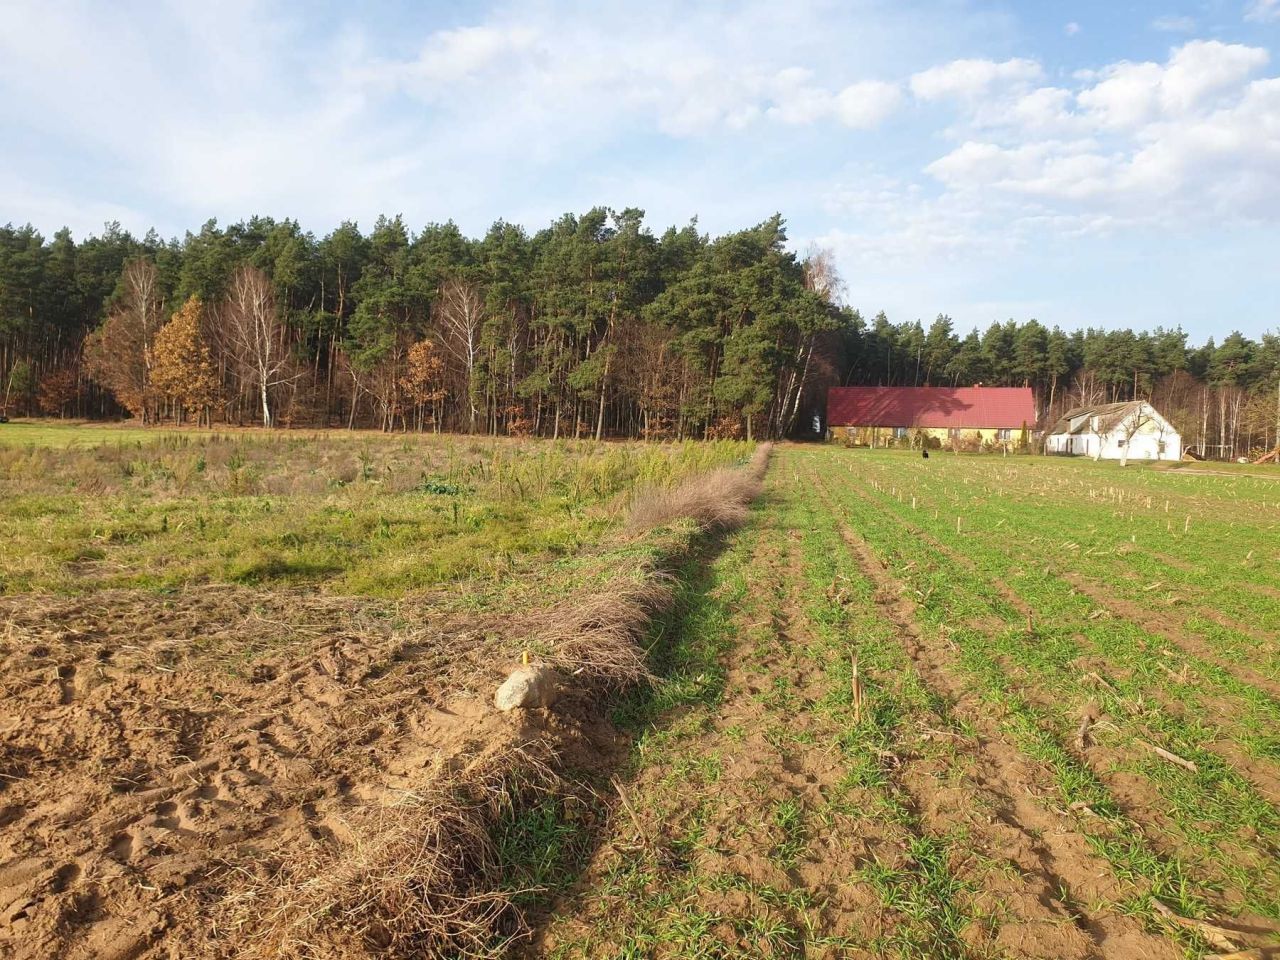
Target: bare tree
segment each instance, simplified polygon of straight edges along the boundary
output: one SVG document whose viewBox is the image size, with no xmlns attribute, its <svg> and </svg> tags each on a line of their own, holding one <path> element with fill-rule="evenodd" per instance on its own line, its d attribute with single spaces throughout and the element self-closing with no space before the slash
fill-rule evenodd
<svg viewBox="0 0 1280 960">
<path fill-rule="evenodd" d="M 455 278 L 445 282 L 441 289 L 438 314 L 445 350 L 463 366 L 469 410 L 469 430 L 474 433 L 479 412 L 475 394 L 475 373 L 480 351 L 480 339 L 484 316 L 484 300 L 476 285 Z"/>
<path fill-rule="evenodd" d="M 1074 399 L 1072 406 L 1079 407 L 1086 407 L 1099 405 L 1106 400 L 1105 386 L 1095 372 L 1087 368 L 1083 368 L 1074 375 L 1071 391 Z"/>
<path fill-rule="evenodd" d="M 834 252 L 829 249 L 812 244 L 806 251 L 804 266 L 805 286 L 810 290 L 816 293 L 830 304 L 837 305 L 842 301 L 845 290 L 845 283 L 835 264 Z"/>
<path fill-rule="evenodd" d="M 389 346 L 377 364 L 368 372 L 366 381 L 361 385 L 377 402 L 382 431 L 389 432 L 394 429 L 396 417 L 403 417 L 404 384 L 402 378 L 411 344 L 406 334 L 392 336 Z"/>
<path fill-rule="evenodd" d="M 277 310 L 271 282 L 264 272 L 254 267 L 244 264 L 233 275 L 223 307 L 223 330 L 227 346 L 242 383 L 256 393 L 261 403 L 262 421 L 266 428 L 274 425 L 274 417 L 271 402 L 272 390 L 293 380 L 295 375 L 287 340 L 287 330 Z"/>
<path fill-rule="evenodd" d="M 86 342 L 85 356 L 90 374 L 110 389 L 120 403 L 145 422 L 151 417 L 154 400 L 151 378 L 154 337 L 164 321 L 164 302 L 160 292 L 158 274 L 154 263 L 144 258 L 126 263 L 122 276 L 122 289 L 105 322 Z"/>
</svg>

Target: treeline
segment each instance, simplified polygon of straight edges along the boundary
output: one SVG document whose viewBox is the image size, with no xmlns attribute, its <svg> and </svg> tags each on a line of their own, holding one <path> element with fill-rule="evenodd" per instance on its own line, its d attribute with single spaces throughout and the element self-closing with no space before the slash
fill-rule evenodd
<svg viewBox="0 0 1280 960">
<path fill-rule="evenodd" d="M 214 221 L 179 240 L 132 236 L 115 225 L 77 244 L 65 229 L 47 241 L 31 226 L 0 228 L 0 402 L 12 413 L 247 423 L 364 426 L 558 436 L 781 436 L 809 430 L 831 384 L 1032 385 L 1046 418 L 1075 403 L 1148 396 L 1174 416 L 1186 437 L 1224 456 L 1275 443 L 1280 344 L 1272 334 L 1256 342 L 1237 334 L 1195 348 L 1181 331 L 1064 331 L 1012 321 L 960 336 L 944 315 L 929 325 L 866 319 L 840 302 L 841 281 L 821 250 L 801 258 L 788 251 L 782 218 L 712 239 L 692 224 L 654 235 L 639 211 L 596 208 L 581 216 L 566 215 L 536 234 L 499 220 L 480 239 L 468 238 L 452 223 L 431 224 L 414 235 L 400 218 L 380 218 L 367 235 L 349 221 L 318 240 L 293 221 L 256 218 L 221 229 Z"/>
<path fill-rule="evenodd" d="M 893 325 L 880 313 L 868 327 L 857 323 L 849 334 L 851 349 L 845 382 L 859 384 L 966 386 L 976 384 L 1033 387 L 1042 429 L 1050 426 L 1070 407 L 1147 398 L 1179 429 L 1185 444 L 1205 456 L 1226 459 L 1272 449 L 1280 442 L 1280 331 L 1263 334 L 1258 342 L 1233 331 L 1221 341 L 1192 346 L 1183 331 L 1157 328 L 1154 332 L 1090 329 L 1066 332 L 1035 321 L 994 323 L 984 331 L 958 337 L 949 318 L 940 315 L 927 329 L 919 322 Z"/>
<path fill-rule="evenodd" d="M 115 226 L 77 246 L 65 230 L 46 245 L 32 228 L 5 228 L 0 238 L 0 356 L 9 405 L 53 414 L 104 415 L 118 403 L 138 418 L 213 417 L 238 422 L 374 425 L 387 429 L 444 429 L 556 436 L 782 434 L 790 430 L 808 390 L 815 339 L 848 321 L 786 245 L 782 218 L 711 240 L 692 225 L 656 236 L 643 226 L 641 211 L 595 209 L 580 217 L 567 215 L 532 236 L 513 224 L 498 222 L 480 240 L 466 238 L 453 223 L 433 224 L 413 236 L 401 219 L 380 218 L 369 235 L 347 222 L 319 241 L 292 222 L 258 218 L 223 229 L 212 222 L 180 242 L 133 238 Z M 185 335 L 164 336 L 164 326 L 174 314 L 186 319 Z"/>
</svg>

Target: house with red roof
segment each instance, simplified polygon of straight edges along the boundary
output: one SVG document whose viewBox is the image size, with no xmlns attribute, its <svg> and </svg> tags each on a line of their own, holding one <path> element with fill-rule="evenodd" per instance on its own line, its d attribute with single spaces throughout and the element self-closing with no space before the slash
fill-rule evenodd
<svg viewBox="0 0 1280 960">
<path fill-rule="evenodd" d="M 829 392 L 827 402 L 828 434 L 862 446 L 949 446 L 959 449 L 979 449 L 1015 445 L 1037 422 L 1033 394 L 1029 387 L 834 387 Z"/>
</svg>

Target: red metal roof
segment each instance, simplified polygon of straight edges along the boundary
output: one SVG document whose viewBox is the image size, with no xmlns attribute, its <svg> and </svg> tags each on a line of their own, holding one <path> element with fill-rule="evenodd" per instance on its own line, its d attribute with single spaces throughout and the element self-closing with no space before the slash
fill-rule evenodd
<svg viewBox="0 0 1280 960">
<path fill-rule="evenodd" d="M 956 388 L 924 387 L 834 387 L 829 390 L 827 404 L 827 422 L 829 426 L 956 428 L 1021 428 L 1024 423 L 1030 427 L 1036 423 L 1033 395 L 1030 388 L 983 387 Z"/>
</svg>

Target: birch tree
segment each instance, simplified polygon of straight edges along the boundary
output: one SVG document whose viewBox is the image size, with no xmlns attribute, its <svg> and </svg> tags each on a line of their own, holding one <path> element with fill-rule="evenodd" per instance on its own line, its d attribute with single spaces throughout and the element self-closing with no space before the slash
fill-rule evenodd
<svg viewBox="0 0 1280 960">
<path fill-rule="evenodd" d="M 480 355 L 481 337 L 484 321 L 484 299 L 476 285 L 457 278 L 451 278 L 442 285 L 436 313 L 445 349 L 460 365 L 465 377 L 465 389 L 469 411 L 469 430 L 475 433 L 479 412 L 476 387 L 476 371 Z"/>
<path fill-rule="evenodd" d="M 264 272 L 255 267 L 243 265 L 233 274 L 223 306 L 222 327 L 227 345 L 243 387 L 252 392 L 260 404 L 263 427 L 272 427 L 274 423 L 272 396 L 275 389 L 290 382 L 294 377 L 292 360 L 287 341 L 287 330 L 277 310 L 272 283 Z"/>
</svg>

